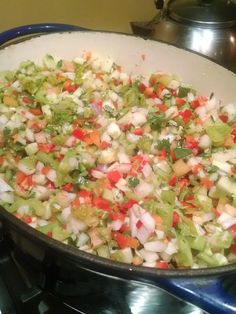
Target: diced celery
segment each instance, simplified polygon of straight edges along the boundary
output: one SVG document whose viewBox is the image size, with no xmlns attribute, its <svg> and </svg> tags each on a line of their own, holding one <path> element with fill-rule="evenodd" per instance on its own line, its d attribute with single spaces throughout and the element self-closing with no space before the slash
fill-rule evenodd
<svg viewBox="0 0 236 314">
<path fill-rule="evenodd" d="M 189 238 L 189 242 L 192 249 L 194 249 L 198 251 L 203 251 L 206 245 L 207 241 L 206 237 L 204 236 L 199 236 L 192 238 L 194 237 Z"/>
<path fill-rule="evenodd" d="M 229 135 L 231 131 L 231 127 L 229 126 L 225 123 L 219 122 L 217 122 L 213 124 L 206 127 L 206 131 L 208 135 L 211 139 L 213 143 L 214 146 L 220 146 L 224 144 L 224 142 L 225 138 Z"/>
<path fill-rule="evenodd" d="M 161 194 L 161 198 L 164 203 L 169 203 L 170 205 L 174 205 L 175 201 L 175 196 L 176 198 L 175 192 L 174 192 L 170 190 L 162 190 Z"/>
<path fill-rule="evenodd" d="M 52 167 L 54 169 L 56 169 L 57 168 L 59 163 L 58 162 L 58 161 L 53 158 L 53 154 L 51 153 L 46 153 L 39 151 L 36 155 L 36 159 L 41 162 Z"/>
<path fill-rule="evenodd" d="M 63 228 L 58 225 L 57 225 L 53 227 L 52 232 L 52 237 L 57 240 L 62 241 L 63 241 L 69 237 L 69 232 Z"/>
<path fill-rule="evenodd" d="M 109 249 L 107 245 L 103 245 L 97 248 L 97 253 L 100 257 L 109 258 L 110 256 L 110 254 Z"/>
<path fill-rule="evenodd" d="M 186 238 L 179 236 L 177 239 L 178 249 L 178 253 L 176 253 L 174 257 L 177 263 L 180 267 L 191 267 L 193 264 L 193 258 L 190 245 Z"/>
</svg>

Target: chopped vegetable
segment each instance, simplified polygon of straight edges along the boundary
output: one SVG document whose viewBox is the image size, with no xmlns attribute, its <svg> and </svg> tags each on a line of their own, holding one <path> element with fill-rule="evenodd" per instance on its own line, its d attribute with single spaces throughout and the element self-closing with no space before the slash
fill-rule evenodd
<svg viewBox="0 0 236 314">
<path fill-rule="evenodd" d="M 213 267 L 227 264 L 236 259 L 236 110 L 235 104 L 225 104 L 217 101 L 213 94 L 209 97 L 198 95 L 195 89 L 169 74 L 154 73 L 150 75 L 128 74 L 110 58 L 103 60 L 93 57 L 90 51 L 72 60 L 57 60 L 47 54 L 40 65 L 29 61 L 23 61 L 17 70 L 0 73 L 0 205 L 28 225 L 57 240 L 98 256 L 130 264 L 164 269 Z"/>
</svg>

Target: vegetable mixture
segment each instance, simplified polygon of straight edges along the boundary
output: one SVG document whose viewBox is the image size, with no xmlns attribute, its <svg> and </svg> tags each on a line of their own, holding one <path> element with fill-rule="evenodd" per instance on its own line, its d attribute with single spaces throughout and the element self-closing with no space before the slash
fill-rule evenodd
<svg viewBox="0 0 236 314">
<path fill-rule="evenodd" d="M 207 97 L 198 95 L 194 88 L 180 81 L 176 76 L 157 72 L 147 76 L 128 74 L 110 58 L 103 60 L 93 57 L 90 52 L 86 52 L 72 61 L 64 60 L 55 61 L 51 55 L 46 55 L 41 64 L 37 65 L 30 61 L 23 61 L 16 71 L 5 71 L 0 73 L 0 204 L 11 213 L 30 226 L 57 240 L 76 247 L 81 250 L 106 258 L 135 265 L 160 268 L 197 268 L 218 266 L 236 262 L 236 105 L 222 103 L 216 100 L 213 93 Z"/>
</svg>

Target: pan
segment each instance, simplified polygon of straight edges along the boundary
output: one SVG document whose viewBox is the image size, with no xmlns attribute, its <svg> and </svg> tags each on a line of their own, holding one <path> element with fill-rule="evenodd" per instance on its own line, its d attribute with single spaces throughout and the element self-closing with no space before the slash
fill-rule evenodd
<svg viewBox="0 0 236 314">
<path fill-rule="evenodd" d="M 0 52 L 0 70 L 8 70 L 15 69 L 22 60 L 40 61 L 44 55 L 49 54 L 62 58 L 72 59 L 86 50 L 96 51 L 101 56 L 112 56 L 117 63 L 124 65 L 128 72 L 150 73 L 154 70 L 164 70 L 165 72 L 176 73 L 185 81 L 190 83 L 198 89 L 202 94 L 209 95 L 214 91 L 216 97 L 227 103 L 236 103 L 235 87 L 236 83 L 236 75 L 228 70 L 197 54 L 160 42 L 144 39 L 129 35 L 106 32 L 98 32 L 85 30 L 77 26 L 61 24 L 37 24 L 19 27 L 0 34 L 0 44 L 4 44 L 4 48 Z M 4 208 L 0 208 L 1 234 L 9 240 L 9 245 L 15 247 L 27 256 L 44 267 L 57 267 L 75 272 L 78 268 L 107 277 L 138 281 L 158 286 L 186 301 L 194 304 L 210 313 L 232 313 L 236 307 L 236 299 L 225 287 L 236 272 L 236 265 L 232 264 L 224 266 L 200 269 L 156 269 L 129 265 L 101 258 L 87 253 L 52 239 L 28 226 L 10 214 Z M 9 40 L 31 34 L 37 34 L 37 36 L 6 45 Z M 46 32 L 51 34 L 41 35 Z"/>
</svg>

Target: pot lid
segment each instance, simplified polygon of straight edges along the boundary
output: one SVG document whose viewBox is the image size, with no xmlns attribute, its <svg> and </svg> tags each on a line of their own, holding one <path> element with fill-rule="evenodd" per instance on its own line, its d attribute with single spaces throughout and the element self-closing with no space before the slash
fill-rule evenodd
<svg viewBox="0 0 236 314">
<path fill-rule="evenodd" d="M 171 18 L 179 22 L 186 23 L 196 24 L 196 26 L 213 27 L 230 27 L 236 24 L 236 0 L 170 0 L 168 7 L 168 13 Z"/>
</svg>

